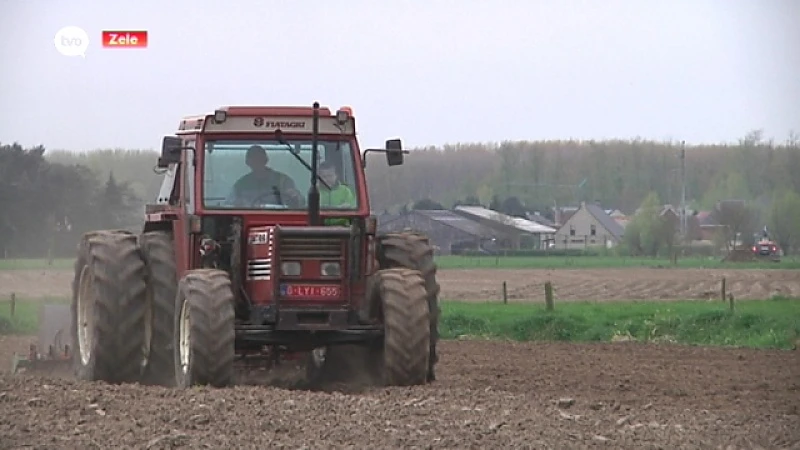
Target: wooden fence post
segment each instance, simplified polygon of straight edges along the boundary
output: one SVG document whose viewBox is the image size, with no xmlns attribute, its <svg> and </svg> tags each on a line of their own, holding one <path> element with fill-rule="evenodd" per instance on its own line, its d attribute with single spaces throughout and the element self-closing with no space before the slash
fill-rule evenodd
<svg viewBox="0 0 800 450">
<path fill-rule="evenodd" d="M 507 292 L 507 282 L 505 281 L 503 281 L 502 286 L 502 299 L 504 304 L 506 304 L 508 303 Z"/>
<path fill-rule="evenodd" d="M 729 304 L 730 310 L 731 312 L 735 312 L 735 302 L 733 294 L 729 294 Z"/>
<path fill-rule="evenodd" d="M 724 276 L 721 281 L 721 301 L 725 302 L 727 298 L 726 291 L 726 279 Z"/>
<path fill-rule="evenodd" d="M 551 281 L 547 281 L 544 286 L 545 286 L 545 291 L 546 311 L 554 311 L 553 289 Z"/>
<path fill-rule="evenodd" d="M 12 319 L 15 315 L 16 297 L 16 296 L 14 292 L 12 292 L 10 296 L 10 316 Z"/>
</svg>

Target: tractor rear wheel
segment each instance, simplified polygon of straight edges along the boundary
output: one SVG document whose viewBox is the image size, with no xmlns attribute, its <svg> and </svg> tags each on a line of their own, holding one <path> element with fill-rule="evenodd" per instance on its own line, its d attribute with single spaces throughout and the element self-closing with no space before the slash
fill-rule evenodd
<svg viewBox="0 0 800 450">
<path fill-rule="evenodd" d="M 147 274 L 147 299 L 150 305 L 152 321 L 149 358 L 146 370 L 146 380 L 151 383 L 170 386 L 174 384 L 175 378 L 174 343 L 175 310 L 177 286 L 176 262 L 172 236 L 169 232 L 161 231 L 152 231 L 141 234 L 139 241 L 141 250 L 146 264 Z"/>
<path fill-rule="evenodd" d="M 382 372 L 385 385 L 404 386 L 425 384 L 428 379 L 430 352 L 430 314 L 423 277 L 419 271 L 405 268 L 383 269 L 377 273 L 379 291 L 384 327 L 384 342 L 381 350 L 383 363 Z"/>
<path fill-rule="evenodd" d="M 435 365 L 438 361 L 437 346 L 439 338 L 438 325 L 440 314 L 440 309 L 438 297 L 440 291 L 440 287 L 436 279 L 437 266 L 434 261 L 433 249 L 426 235 L 413 232 L 404 232 L 400 233 L 390 233 L 379 237 L 377 257 L 380 269 L 399 267 L 417 270 L 421 273 L 425 283 L 426 297 L 430 312 L 430 357 L 428 373 L 428 381 L 435 381 Z"/>
<path fill-rule="evenodd" d="M 224 387 L 232 385 L 234 380 L 235 330 L 234 299 L 228 274 L 222 270 L 212 269 L 199 269 L 189 271 L 179 282 L 175 311 L 174 339 L 176 384 L 183 389 L 195 385 L 210 385 L 214 387 Z"/>
<path fill-rule="evenodd" d="M 149 348 L 145 274 L 144 264 L 138 252 L 137 236 L 121 229 L 85 233 L 79 246 L 73 285 L 72 318 L 73 361 L 77 377 L 83 380 L 100 380 L 114 383 L 140 381 Z"/>
</svg>

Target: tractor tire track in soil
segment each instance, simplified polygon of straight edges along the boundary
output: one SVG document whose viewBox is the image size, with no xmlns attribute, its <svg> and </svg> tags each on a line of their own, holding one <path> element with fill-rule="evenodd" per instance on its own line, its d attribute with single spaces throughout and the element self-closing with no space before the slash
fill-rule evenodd
<svg viewBox="0 0 800 450">
<path fill-rule="evenodd" d="M 405 388 L 376 388 L 347 392 L 315 392 L 263 386 L 244 386 L 228 389 L 197 388 L 189 390 L 79 382 L 62 379 L 0 374 L 0 448 L 272 448 L 573 448 L 800 448 L 800 352 L 761 351 L 628 343 L 606 344 L 520 343 L 478 341 L 442 341 L 438 381 L 428 386 Z"/>
</svg>

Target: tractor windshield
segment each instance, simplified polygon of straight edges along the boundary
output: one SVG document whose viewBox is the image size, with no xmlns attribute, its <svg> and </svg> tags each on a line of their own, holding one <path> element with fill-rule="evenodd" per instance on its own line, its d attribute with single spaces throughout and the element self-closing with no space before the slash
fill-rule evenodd
<svg viewBox="0 0 800 450">
<path fill-rule="evenodd" d="M 311 181 L 312 145 L 310 140 L 289 140 L 283 143 L 273 140 L 217 140 L 205 142 L 203 203 L 206 209 L 225 209 L 296 210 L 307 209 L 306 200 Z M 319 176 L 317 183 L 320 194 L 320 210 L 358 210 L 358 196 L 356 188 L 352 147 L 348 141 L 318 140 Z"/>
</svg>

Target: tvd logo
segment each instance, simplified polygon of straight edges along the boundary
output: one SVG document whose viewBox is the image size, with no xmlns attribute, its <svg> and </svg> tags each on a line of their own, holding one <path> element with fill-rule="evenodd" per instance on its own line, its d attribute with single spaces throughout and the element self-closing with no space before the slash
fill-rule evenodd
<svg viewBox="0 0 800 450">
<path fill-rule="evenodd" d="M 305 128 L 306 124 L 304 121 L 277 121 L 267 120 L 263 117 L 256 117 L 253 122 L 254 127 L 278 128 L 282 129 L 287 128 Z"/>
</svg>

